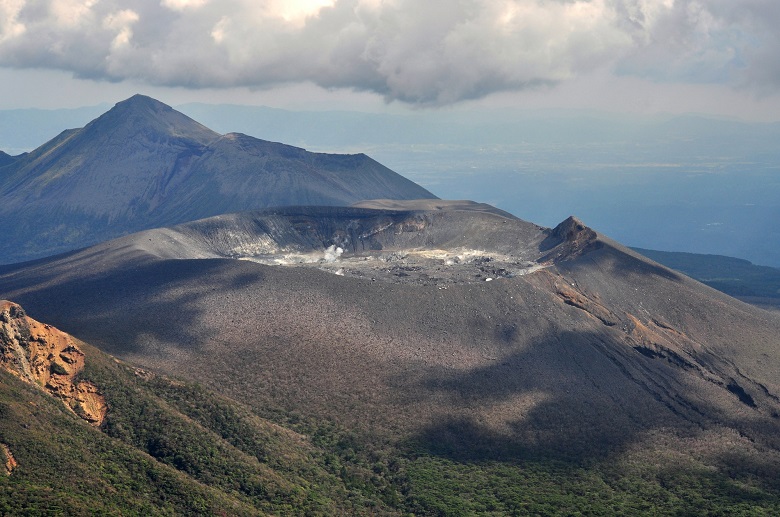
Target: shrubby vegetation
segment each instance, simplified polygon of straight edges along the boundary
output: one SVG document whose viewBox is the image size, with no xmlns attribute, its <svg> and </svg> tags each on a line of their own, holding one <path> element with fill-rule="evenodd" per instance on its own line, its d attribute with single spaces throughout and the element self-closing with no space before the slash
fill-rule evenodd
<svg viewBox="0 0 780 517">
<path fill-rule="evenodd" d="M 120 441 L 103 434 L 69 412 L 60 402 L 32 386 L 25 385 L 9 374 L 0 371 L 0 404 L 3 408 L 0 420 L 0 440 L 9 446 L 18 464 L 10 476 L 0 474 L 0 515 L 86 515 L 123 513 L 145 515 L 168 515 L 227 512 L 236 515 L 254 515 L 259 513 L 249 505 L 218 491 L 200 484 Z"/>
<path fill-rule="evenodd" d="M 259 515 L 411 514 L 420 515 L 619 515 L 648 514 L 733 515 L 780 514 L 780 486 L 761 479 L 773 477 L 770 471 L 749 476 L 750 469 L 718 470 L 691 461 L 654 464 L 629 456 L 573 461 L 561 455 L 547 457 L 517 454 L 503 459 L 499 454 L 459 457 L 421 442 L 394 443 L 320 419 L 271 410 L 277 423 L 260 417 L 248 408 L 198 386 L 135 370 L 90 349 L 84 377 L 100 386 L 111 409 L 100 431 L 77 418 L 57 400 L 5 373 L 0 371 L 0 441 L 10 447 L 19 465 L 10 476 L 0 475 L 0 515 L 81 515 L 110 514 L 177 515 L 186 514 Z"/>
<path fill-rule="evenodd" d="M 485 462 L 459 463 L 439 458 L 421 457 L 409 463 L 408 467 L 412 488 L 409 494 L 410 508 L 414 513 L 434 515 L 705 515 L 773 515 L 780 511 L 780 498 L 778 494 L 744 486 L 725 475 L 693 467 L 641 472 L 629 472 L 617 465 L 596 465 L 586 468 L 553 460 L 515 463 Z"/>
</svg>

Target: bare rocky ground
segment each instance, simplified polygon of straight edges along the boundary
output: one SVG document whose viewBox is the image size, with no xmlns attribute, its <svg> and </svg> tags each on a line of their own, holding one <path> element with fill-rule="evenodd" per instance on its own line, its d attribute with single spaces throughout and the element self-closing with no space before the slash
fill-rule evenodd
<svg viewBox="0 0 780 517">
<path fill-rule="evenodd" d="M 369 280 L 439 286 L 444 289 L 448 284 L 459 283 L 487 282 L 499 279 L 525 275 L 545 267 L 534 262 L 521 260 L 510 256 L 492 255 L 481 250 L 460 249 L 462 250 L 434 250 L 418 251 L 414 250 L 377 254 L 358 255 L 332 261 L 328 258 L 314 261 L 318 269 L 342 276 L 346 275 Z M 248 259 L 262 263 L 274 263 L 265 259 L 252 258 Z M 308 266 L 310 262 L 302 262 L 301 266 Z M 336 248 L 335 253 L 341 248 Z"/>
<path fill-rule="evenodd" d="M 22 308 L 5 300 L 0 300 L 0 368 L 58 398 L 64 402 L 64 406 L 94 425 L 99 427 L 105 416 L 107 408 L 105 401 L 94 384 L 78 380 L 78 375 L 84 368 L 84 354 L 71 337 L 46 324 L 42 324 L 26 316 Z"/>
</svg>

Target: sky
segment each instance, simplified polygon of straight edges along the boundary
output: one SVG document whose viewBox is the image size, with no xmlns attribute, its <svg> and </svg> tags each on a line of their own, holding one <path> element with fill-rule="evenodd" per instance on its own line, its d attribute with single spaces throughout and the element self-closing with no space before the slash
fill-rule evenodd
<svg viewBox="0 0 780 517">
<path fill-rule="evenodd" d="M 116 102 L 139 92 L 173 105 L 189 102 L 252 104 L 294 109 L 350 109 L 364 111 L 450 110 L 511 107 L 525 109 L 550 108 L 600 110 L 635 113 L 700 113 L 763 121 L 780 121 L 780 2 L 773 0 L 104 0 L 0 0 L 0 109 L 74 107 Z"/>
</svg>

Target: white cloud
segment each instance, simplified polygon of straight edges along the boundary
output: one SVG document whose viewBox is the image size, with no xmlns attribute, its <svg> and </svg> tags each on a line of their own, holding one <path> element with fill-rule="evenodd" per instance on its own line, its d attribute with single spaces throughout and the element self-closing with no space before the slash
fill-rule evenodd
<svg viewBox="0 0 780 517">
<path fill-rule="evenodd" d="M 98 0 L 61 0 L 51 3 L 51 17 L 59 26 L 69 28 L 76 28 L 84 24 L 88 24 L 93 21 L 93 17 L 92 7 L 96 4 Z"/>
<path fill-rule="evenodd" d="M 287 22 L 292 23 L 298 26 L 302 26 L 309 17 L 316 16 L 323 7 L 332 7 L 335 2 L 334 0 L 269 0 L 267 4 L 268 12 L 273 16 L 277 16 Z"/>
<path fill-rule="evenodd" d="M 226 33 L 229 29 L 229 22 L 228 18 L 223 16 L 216 24 L 211 32 L 211 35 L 215 43 L 218 44 L 222 43 L 225 39 Z"/>
<path fill-rule="evenodd" d="M 185 9 L 196 8 L 203 6 L 208 0 L 162 0 L 161 5 L 175 11 L 184 11 Z"/>
<path fill-rule="evenodd" d="M 17 38 L 21 37 L 27 28 L 18 20 L 19 14 L 24 6 L 24 0 L 0 0 L 0 43 Z"/>
<path fill-rule="evenodd" d="M 723 84 L 773 92 L 780 86 L 780 39 L 775 28 L 780 22 L 780 3 L 775 0 L 471 0 L 225 0 L 162 0 L 158 3 L 141 0 L 51 0 L 48 4 L 19 0 L 0 0 L 0 66 L 61 69 L 86 78 L 116 80 L 132 78 L 152 84 L 193 88 L 244 86 L 266 88 L 281 84 L 309 82 L 325 88 L 344 88 L 378 93 L 388 99 L 435 106 L 493 94 L 551 85 L 606 69 L 655 81 Z"/>
<path fill-rule="evenodd" d="M 114 50 L 120 49 L 129 45 L 133 35 L 132 25 L 139 20 L 139 15 L 135 12 L 129 9 L 125 9 L 118 12 L 110 14 L 104 18 L 103 23 L 104 27 L 115 32 L 116 34 L 111 43 L 111 49 Z"/>
</svg>

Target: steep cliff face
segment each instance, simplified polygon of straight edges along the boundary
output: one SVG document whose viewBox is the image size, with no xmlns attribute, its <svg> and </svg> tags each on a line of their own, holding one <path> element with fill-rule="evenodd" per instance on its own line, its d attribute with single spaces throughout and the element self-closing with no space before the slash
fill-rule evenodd
<svg viewBox="0 0 780 517">
<path fill-rule="evenodd" d="M 26 382 L 36 385 L 48 393 L 62 400 L 69 409 L 93 425 L 100 426 L 108 409 L 104 398 L 94 384 L 78 379 L 78 374 L 84 369 L 84 354 L 69 335 L 49 325 L 41 323 L 27 316 L 21 306 L 8 301 L 0 301 L 0 366 Z"/>
</svg>

